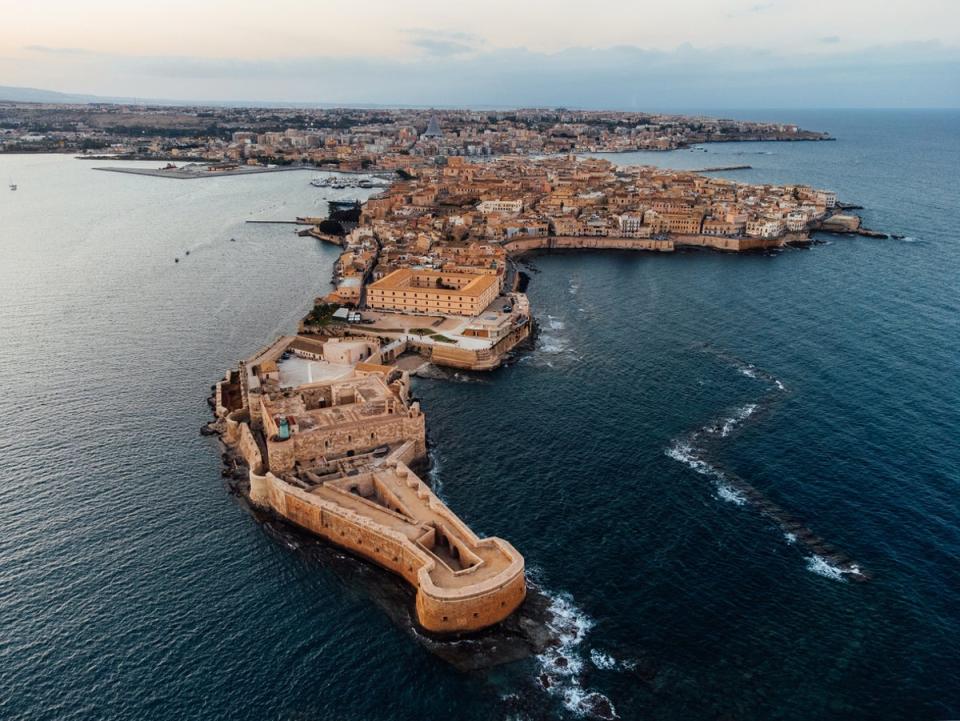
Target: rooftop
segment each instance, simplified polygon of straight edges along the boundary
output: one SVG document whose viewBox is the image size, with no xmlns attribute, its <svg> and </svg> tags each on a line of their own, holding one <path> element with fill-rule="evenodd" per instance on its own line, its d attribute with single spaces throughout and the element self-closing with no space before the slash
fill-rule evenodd
<svg viewBox="0 0 960 721">
<path fill-rule="evenodd" d="M 368 287 L 373 290 L 427 290 L 440 294 L 477 296 L 481 295 L 491 287 L 497 284 L 498 280 L 496 276 L 485 274 L 451 273 L 422 269 L 403 268 L 393 272 Z M 448 288 L 437 285 L 448 279 L 458 280 L 465 283 L 461 288 Z"/>
</svg>

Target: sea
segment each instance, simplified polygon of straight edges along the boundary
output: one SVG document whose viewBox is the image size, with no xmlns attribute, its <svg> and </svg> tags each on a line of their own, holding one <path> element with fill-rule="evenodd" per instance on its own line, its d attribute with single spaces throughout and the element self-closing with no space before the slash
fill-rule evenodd
<svg viewBox="0 0 960 721">
<path fill-rule="evenodd" d="M 337 721 L 504 721 L 611 718 L 660 720 L 951 719 L 960 711 L 960 111 L 755 111 L 735 115 L 831 132 L 834 142 L 712 144 L 673 152 L 607 155 L 612 161 L 680 168 L 751 165 L 716 175 L 749 182 L 808 184 L 837 191 L 842 201 L 863 206 L 864 225 L 900 238 L 820 236 L 812 247 L 763 254 L 562 252 L 520 258 L 540 331 L 534 346 L 494 373 L 414 380 L 427 419 L 434 488 L 476 532 L 507 538 L 525 556 L 531 585 L 548 600 L 555 646 L 514 663 L 466 672 L 443 660 L 388 605 L 412 602 L 390 575 L 248 510 L 222 477 L 218 442 L 198 433 L 211 414 L 205 398 L 228 367 L 285 333 L 327 289 L 337 249 L 297 235 L 290 224 L 247 223 L 324 213 L 327 200 L 362 197 L 365 191 L 311 188 L 309 171 L 179 180 L 95 171 L 100 162 L 55 155 L 0 155 L 0 718 L 32 721 L 122 719 Z"/>
</svg>

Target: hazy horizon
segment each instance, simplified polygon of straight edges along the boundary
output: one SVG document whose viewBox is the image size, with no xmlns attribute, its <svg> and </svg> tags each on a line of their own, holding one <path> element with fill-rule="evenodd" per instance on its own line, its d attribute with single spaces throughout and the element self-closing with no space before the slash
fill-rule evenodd
<svg viewBox="0 0 960 721">
<path fill-rule="evenodd" d="M 243 0 L 232 4 L 170 0 L 145 8 L 132 8 L 115 0 L 91 0 L 80 5 L 62 0 L 39 0 L 7 16 L 0 32 L 0 85 L 76 94 L 190 102 L 410 106 L 557 107 L 638 109 L 687 107 L 720 108 L 960 108 L 960 5 L 949 0 L 890 0 L 881 7 L 863 0 L 836 3 L 814 0 L 800 5 L 779 0 L 682 1 L 665 7 L 596 0 L 588 10 L 533 2 L 518 6 L 498 0 L 479 5 L 421 2 L 412 7 L 372 0 L 359 11 L 341 5 L 280 0 L 266 9 Z"/>
</svg>

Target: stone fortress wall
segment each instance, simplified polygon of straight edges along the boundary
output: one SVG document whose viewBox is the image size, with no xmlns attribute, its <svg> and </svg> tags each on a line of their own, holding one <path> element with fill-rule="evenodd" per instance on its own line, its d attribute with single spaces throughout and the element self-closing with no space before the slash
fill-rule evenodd
<svg viewBox="0 0 960 721">
<path fill-rule="evenodd" d="M 806 239 L 806 235 L 798 234 L 772 238 L 751 237 L 747 236 L 733 238 L 729 237 L 705 235 L 682 235 L 674 234 L 668 239 L 646 239 L 591 236 L 550 236 L 518 238 L 503 242 L 502 246 L 512 253 L 522 253 L 536 250 L 557 249 L 608 249 L 671 252 L 684 247 L 702 247 L 728 251 L 742 251 L 780 247 L 787 241 Z"/>
<path fill-rule="evenodd" d="M 419 623 L 427 630 L 440 633 L 470 632 L 496 624 L 512 613 L 523 600 L 526 592 L 523 558 L 507 542 L 496 538 L 479 539 L 429 491 L 425 484 L 402 463 L 395 462 L 392 470 L 380 474 L 391 481 L 415 484 L 418 493 L 435 511 L 440 510 L 451 532 L 455 527 L 457 537 L 467 539 L 460 552 L 463 557 L 470 553 L 469 544 L 501 547 L 509 562 L 502 570 L 475 583 L 466 582 L 453 588 L 443 587 L 434 582 L 430 572 L 439 562 L 423 545 L 435 543 L 436 531 L 427 531 L 426 537 L 415 542 L 384 524 L 375 523 L 343 507 L 283 482 L 271 473 L 267 473 L 259 489 L 259 501 L 296 524 L 401 576 L 416 589 L 416 614 Z M 358 484 L 371 481 L 368 476 L 354 477 Z"/>
<path fill-rule="evenodd" d="M 409 374 L 389 367 L 359 362 L 351 376 L 289 388 L 280 386 L 272 361 L 297 341 L 287 337 L 231 371 L 217 386 L 215 407 L 222 424 L 222 439 L 249 466 L 249 500 L 253 505 L 272 510 L 284 518 L 401 576 L 416 589 L 416 617 L 424 629 L 439 633 L 465 633 L 479 630 L 504 620 L 522 603 L 526 593 L 523 557 L 507 542 L 498 538 L 478 538 L 407 466 L 426 457 L 425 420 L 418 403 L 409 398 Z M 287 426 L 280 433 L 280 420 Z"/>
</svg>

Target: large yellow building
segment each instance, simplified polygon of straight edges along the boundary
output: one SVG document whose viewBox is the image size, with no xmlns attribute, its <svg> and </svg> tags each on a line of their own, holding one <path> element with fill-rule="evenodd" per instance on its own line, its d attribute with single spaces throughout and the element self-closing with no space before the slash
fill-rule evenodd
<svg viewBox="0 0 960 721">
<path fill-rule="evenodd" d="M 416 270 L 407 268 L 397 270 L 367 287 L 367 305 L 374 309 L 405 312 L 478 316 L 499 294 L 499 280 L 497 276 L 477 273 L 447 272 L 428 270 Z"/>
</svg>

